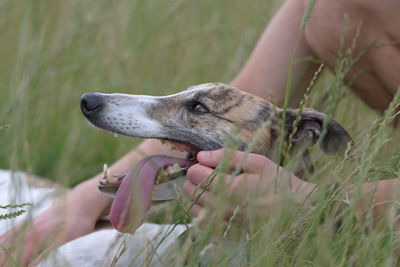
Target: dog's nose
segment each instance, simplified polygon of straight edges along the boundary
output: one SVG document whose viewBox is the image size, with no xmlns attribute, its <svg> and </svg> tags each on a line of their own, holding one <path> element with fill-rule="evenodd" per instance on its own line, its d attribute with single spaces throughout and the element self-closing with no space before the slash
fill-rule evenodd
<svg viewBox="0 0 400 267">
<path fill-rule="evenodd" d="M 88 116 L 98 112 L 100 111 L 103 105 L 103 101 L 102 97 L 97 94 L 91 93 L 87 93 L 81 96 L 81 109 L 84 115 Z"/>
</svg>

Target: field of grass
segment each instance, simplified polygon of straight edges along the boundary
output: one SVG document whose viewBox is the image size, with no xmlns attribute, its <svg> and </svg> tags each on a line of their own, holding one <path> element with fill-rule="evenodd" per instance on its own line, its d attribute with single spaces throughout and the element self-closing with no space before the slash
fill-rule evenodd
<svg viewBox="0 0 400 267">
<path fill-rule="evenodd" d="M 90 128 L 81 114 L 79 106 L 80 96 L 85 92 L 118 92 L 160 95 L 180 91 L 191 85 L 209 81 L 229 81 L 240 68 L 269 18 L 272 4 L 262 1 L 247 3 L 240 1 L 166 1 L 30 1 L 1 1 L 0 28 L 1 33 L 0 52 L 2 60 L 0 64 L 0 125 L 10 125 L 1 131 L 0 158 L 0 167 L 25 170 L 73 185 L 100 170 L 103 162 L 113 162 L 139 141 L 122 137 L 115 139 L 109 134 Z"/>
<path fill-rule="evenodd" d="M 0 168 L 26 171 L 71 186 L 99 172 L 105 162 L 112 163 L 141 141 L 126 137 L 114 138 L 112 134 L 90 127 L 81 114 L 79 104 L 81 95 L 86 92 L 114 92 L 161 95 L 177 92 L 191 85 L 212 81 L 229 82 L 237 73 L 247 58 L 259 36 L 279 5 L 279 1 L 208 0 L 196 1 L 168 0 L 158 1 L 56 0 L 21 1 L 1 0 L 0 8 Z M 312 178 L 321 182 L 321 187 L 310 202 L 299 208 L 289 197 L 285 206 L 275 208 L 267 222 L 261 218 L 252 198 L 248 200 L 249 212 L 243 221 L 228 229 L 220 223 L 222 213 L 214 212 L 195 241 L 186 240 L 182 248 L 176 250 L 176 256 L 190 265 L 197 265 L 199 253 L 212 241 L 217 244 L 210 261 L 213 265 L 228 266 L 238 250 L 222 248 L 223 240 L 241 238 L 246 233 L 241 251 L 245 251 L 249 265 L 260 266 L 292 265 L 303 266 L 393 266 L 397 264 L 398 235 L 394 227 L 394 215 L 380 225 L 374 226 L 370 215 L 362 219 L 357 217 L 354 205 L 348 205 L 342 211 L 342 227 L 336 232 L 334 215 L 339 205 L 329 188 L 336 184 L 362 183 L 363 181 L 399 177 L 400 137 L 390 126 L 388 117 L 374 123 L 380 117 L 362 103 L 342 85 L 339 73 L 325 72 L 311 92 L 311 105 L 322 112 L 328 112 L 330 88 L 336 88 L 340 97 L 332 116 L 348 129 L 360 150 L 359 158 L 350 163 L 328 157 L 316 162 L 320 170 Z M 165 221 L 182 222 L 176 216 Z M 398 209 L 397 204 L 392 206 L 395 213 Z M 223 195 L 220 204 L 224 206 Z"/>
</svg>

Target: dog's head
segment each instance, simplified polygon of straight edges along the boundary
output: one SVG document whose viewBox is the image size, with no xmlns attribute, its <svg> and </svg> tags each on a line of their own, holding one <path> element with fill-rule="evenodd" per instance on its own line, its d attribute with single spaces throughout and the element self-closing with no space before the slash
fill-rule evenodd
<svg viewBox="0 0 400 267">
<path fill-rule="evenodd" d="M 192 155 L 201 150 L 215 150 L 223 147 L 228 140 L 233 140 L 238 146 L 240 150 L 245 150 L 256 137 L 253 153 L 269 156 L 277 142 L 282 121 L 283 111 L 265 100 L 220 83 L 208 83 L 191 87 L 186 90 L 176 94 L 161 97 L 137 95 L 89 93 L 82 96 L 81 103 L 81 109 L 86 118 L 94 125 L 105 130 L 124 135 L 141 138 L 153 138 L 170 141 L 176 146 L 187 151 Z M 326 115 L 312 111 L 304 111 L 300 114 L 295 132 L 291 139 L 294 144 L 300 143 L 312 146 L 321 136 Z M 326 123 L 326 133 L 320 142 L 322 150 L 328 154 L 343 153 L 351 139 L 346 130 L 335 121 L 331 120 Z M 290 135 L 293 131 L 293 124 L 297 116 L 297 110 L 288 109 L 285 116 L 285 137 L 288 141 Z M 159 168 L 166 164 L 170 165 L 177 161 L 171 159 L 152 157 L 152 165 Z M 157 171 L 146 170 L 146 183 L 151 183 L 149 176 L 156 176 Z M 147 189 L 145 198 L 151 197 L 151 189 Z M 180 165 L 190 166 L 193 162 L 181 162 Z"/>
<path fill-rule="evenodd" d="M 137 95 L 89 93 L 82 96 L 81 103 L 81 109 L 86 118 L 94 125 L 105 130 L 124 135 L 141 138 L 153 138 L 171 141 L 190 147 L 194 151 L 219 149 L 223 147 L 228 138 L 232 138 L 239 143 L 239 149 L 244 150 L 254 138 L 258 130 L 264 127 L 266 131 L 258 139 L 253 152 L 268 156 L 275 143 L 281 123 L 282 111 L 267 101 L 221 83 L 208 83 L 200 85 L 193 86 L 182 92 L 172 95 L 160 97 Z M 322 126 L 326 116 L 321 113 L 310 111 L 305 111 L 301 113 L 297 129 L 293 139 L 296 142 L 308 138 L 313 145 L 322 133 Z M 330 120 L 327 126 L 327 132 L 321 143 L 321 147 L 327 154 L 342 153 L 351 139 L 344 128 L 334 120 Z M 286 138 L 293 131 L 292 126 L 298 111 L 289 109 L 286 114 Z"/>
</svg>

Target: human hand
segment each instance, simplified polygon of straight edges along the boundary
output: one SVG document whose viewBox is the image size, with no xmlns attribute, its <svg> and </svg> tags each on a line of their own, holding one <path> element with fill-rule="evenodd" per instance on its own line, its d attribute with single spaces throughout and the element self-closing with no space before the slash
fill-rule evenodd
<svg viewBox="0 0 400 267">
<path fill-rule="evenodd" d="M 215 196 L 212 192 L 219 182 L 222 182 L 222 188 L 226 189 L 224 193 L 232 198 L 229 199 L 230 207 L 227 208 L 227 219 L 231 216 L 235 207 L 245 202 L 247 198 L 257 196 L 257 206 L 267 215 L 274 204 L 279 205 L 279 197 L 284 196 L 294 197 L 294 200 L 299 202 L 304 200 L 312 191 L 315 185 L 301 180 L 293 174 L 285 170 L 264 156 L 256 154 L 248 154 L 240 169 L 240 174 L 233 177 L 229 174 L 222 176 L 218 176 L 213 181 L 204 183 L 204 181 L 214 170 L 221 163 L 224 153 L 224 149 L 213 151 L 202 151 L 197 154 L 198 163 L 189 168 L 187 175 L 187 180 L 184 184 L 183 191 L 191 197 L 189 206 L 192 206 L 190 212 L 196 216 L 203 212 L 206 204 L 215 205 Z M 239 151 L 234 154 L 230 164 L 230 169 L 235 169 L 246 154 Z M 195 191 L 198 185 L 205 190 L 199 190 Z M 279 175 L 275 175 L 279 167 Z M 219 181 L 222 177 L 223 181 Z M 197 202 L 193 202 L 197 199 Z"/>
</svg>

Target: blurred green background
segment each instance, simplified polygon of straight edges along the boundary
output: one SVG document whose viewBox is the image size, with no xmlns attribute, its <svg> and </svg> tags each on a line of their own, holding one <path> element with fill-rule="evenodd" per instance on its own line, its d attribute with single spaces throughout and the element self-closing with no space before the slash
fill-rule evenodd
<svg viewBox="0 0 400 267">
<path fill-rule="evenodd" d="M 0 131 L 0 168 L 24 170 L 71 186 L 97 173 L 105 162 L 111 164 L 140 141 L 121 136 L 116 139 L 109 133 L 89 127 L 81 113 L 79 105 L 80 97 L 84 92 L 115 92 L 141 94 L 164 95 L 182 90 L 191 85 L 211 81 L 229 82 L 237 73 L 246 60 L 262 31 L 282 1 L 251 0 L 222 0 L 182 1 L 178 0 L 148 1 L 69 0 L 65 1 L 46 0 L 26 1 L 6 1 L 0 1 L 0 126 L 5 126 Z M 341 104 L 347 108 L 363 110 L 362 117 L 367 126 L 376 116 L 351 96 Z M 363 129 L 358 122 L 360 112 L 350 112 L 351 116 L 334 115 L 354 134 Z M 322 99 L 327 86 L 326 79 L 321 79 L 320 88 L 312 95 L 313 99 Z"/>
<path fill-rule="evenodd" d="M 139 140 L 120 136 L 116 139 L 109 133 L 89 127 L 81 113 L 79 105 L 80 97 L 84 92 L 116 92 L 161 95 L 180 91 L 191 85 L 211 81 L 229 81 L 242 65 L 277 5 L 267 1 L 178 1 L 174 0 L 152 1 L 112 1 L 104 0 L 88 1 L 75 0 L 69 1 L 40 0 L 36 1 L 0 1 L 0 126 L 9 126 L 0 130 L 0 168 L 24 170 L 72 185 L 100 171 L 104 162 L 112 163 L 135 145 Z"/>
</svg>

